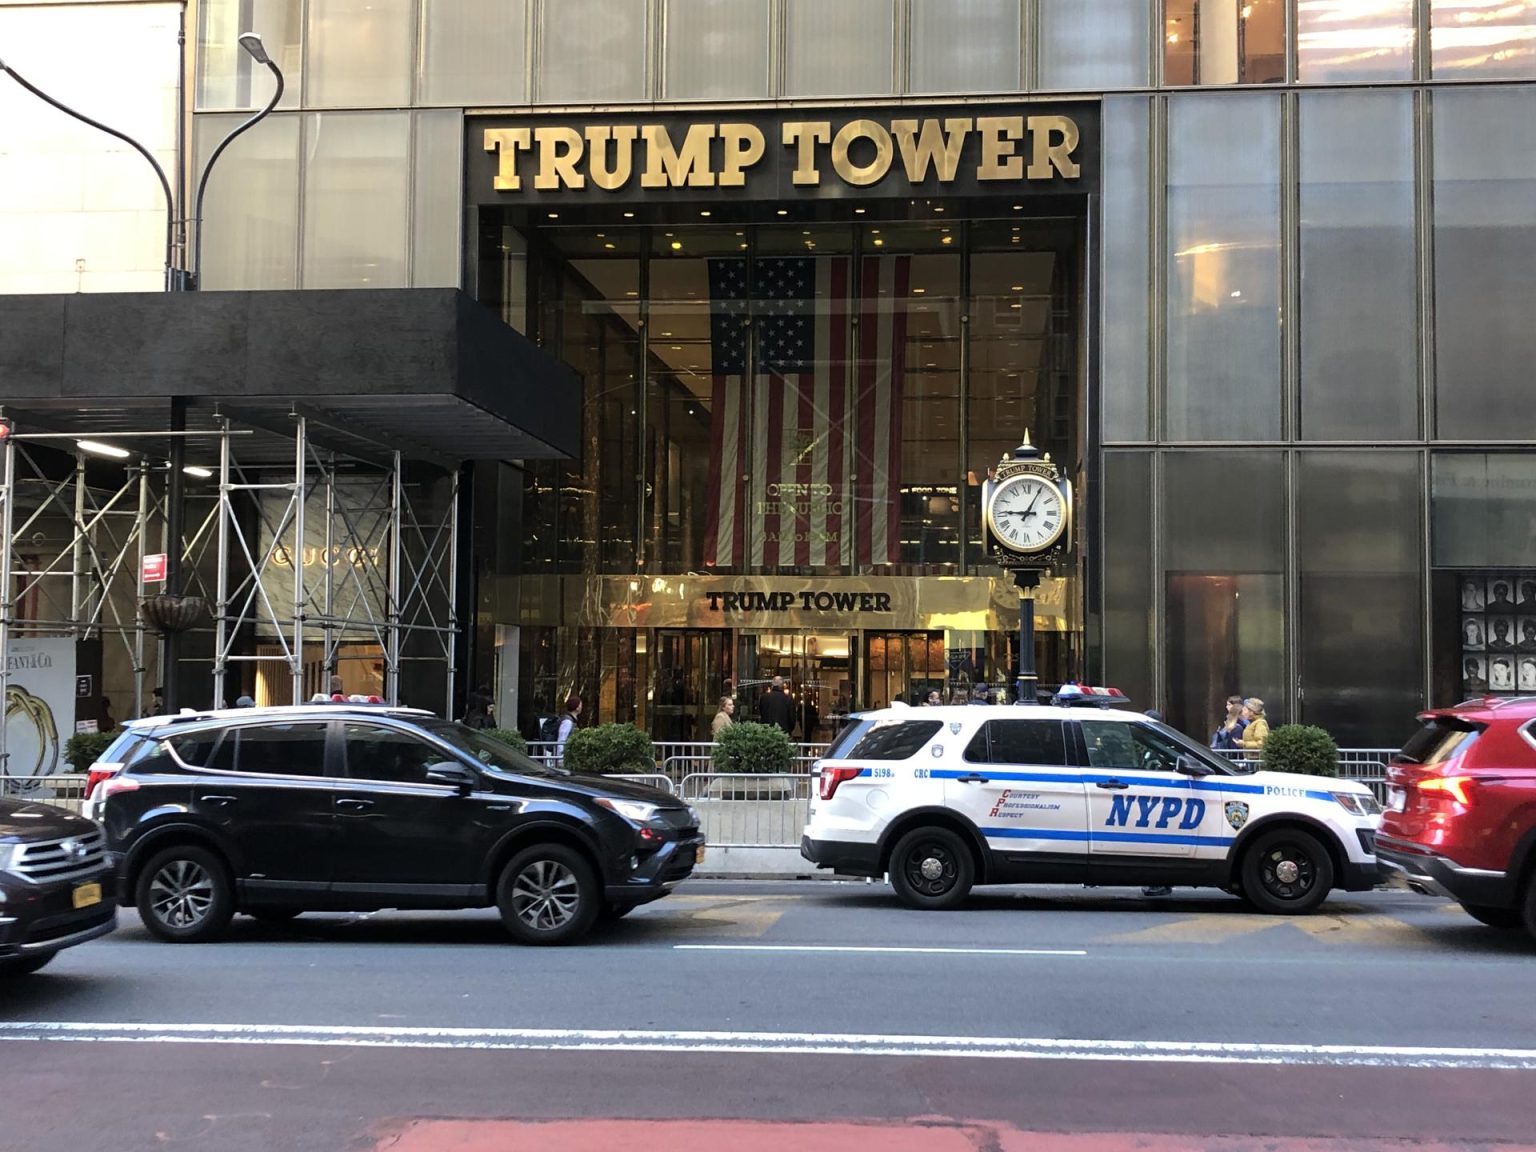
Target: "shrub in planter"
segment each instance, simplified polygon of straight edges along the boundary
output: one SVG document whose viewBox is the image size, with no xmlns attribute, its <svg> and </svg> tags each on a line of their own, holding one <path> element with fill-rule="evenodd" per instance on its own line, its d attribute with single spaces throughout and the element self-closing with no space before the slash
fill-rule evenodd
<svg viewBox="0 0 1536 1152">
<path fill-rule="evenodd" d="M 508 745 L 517 752 L 526 755 L 527 751 L 527 742 L 520 732 L 513 729 L 497 727 L 481 730 L 480 734 L 489 738 Z"/>
<path fill-rule="evenodd" d="M 779 726 L 748 721 L 739 721 L 724 729 L 711 754 L 713 769 L 718 772 L 759 773 L 789 773 L 793 767 L 794 750 L 787 734 Z"/>
<path fill-rule="evenodd" d="M 589 774 L 647 774 L 656 772 L 655 746 L 647 734 L 629 724 L 610 723 L 587 728 L 579 728 L 572 732 L 564 747 L 563 766 L 570 771 Z"/>
<path fill-rule="evenodd" d="M 76 773 L 86 773 L 89 768 L 106 750 L 117 737 L 118 732 L 98 732 L 96 733 L 78 733 L 73 735 L 66 741 L 64 749 L 64 759 Z"/>
<path fill-rule="evenodd" d="M 1328 732 L 1316 726 L 1289 724 L 1273 728 L 1265 740 L 1262 753 L 1264 770 L 1277 772 L 1334 777 L 1339 774 L 1338 750 L 1335 742 Z"/>
</svg>

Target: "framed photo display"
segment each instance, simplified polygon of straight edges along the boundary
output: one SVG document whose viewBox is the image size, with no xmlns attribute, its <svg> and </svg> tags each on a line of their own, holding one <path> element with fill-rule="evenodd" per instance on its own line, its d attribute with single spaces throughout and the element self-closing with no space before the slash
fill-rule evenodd
<svg viewBox="0 0 1536 1152">
<path fill-rule="evenodd" d="M 1466 571 L 1458 577 L 1460 616 L 1462 697 L 1536 692 L 1536 570 Z"/>
</svg>

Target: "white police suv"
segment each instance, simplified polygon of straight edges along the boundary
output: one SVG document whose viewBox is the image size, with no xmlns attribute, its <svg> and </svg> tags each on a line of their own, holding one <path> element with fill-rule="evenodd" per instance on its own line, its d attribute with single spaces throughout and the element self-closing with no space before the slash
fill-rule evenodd
<svg viewBox="0 0 1536 1152">
<path fill-rule="evenodd" d="M 1363 783 L 1252 770 L 1232 764 L 1162 723 L 1141 714 L 1102 707 L 1119 693 L 1085 688 L 1045 706 L 897 707 L 861 714 L 844 730 L 815 768 L 819 783 L 801 843 L 802 856 L 841 875 L 888 876 L 900 900 L 913 908 L 942 909 L 957 906 L 975 884 L 1179 885 L 1220 887 L 1273 914 L 1312 912 L 1333 889 L 1369 890 L 1379 879 L 1373 843 L 1382 808 Z"/>
</svg>

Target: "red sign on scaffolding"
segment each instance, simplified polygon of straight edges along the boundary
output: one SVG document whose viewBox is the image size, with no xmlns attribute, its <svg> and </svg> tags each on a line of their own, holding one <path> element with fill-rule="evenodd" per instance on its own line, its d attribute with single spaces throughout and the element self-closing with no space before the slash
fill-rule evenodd
<svg viewBox="0 0 1536 1152">
<path fill-rule="evenodd" d="M 146 584 L 164 582 L 166 578 L 168 555 L 162 554 L 145 554 L 142 559 L 142 582 Z"/>
</svg>

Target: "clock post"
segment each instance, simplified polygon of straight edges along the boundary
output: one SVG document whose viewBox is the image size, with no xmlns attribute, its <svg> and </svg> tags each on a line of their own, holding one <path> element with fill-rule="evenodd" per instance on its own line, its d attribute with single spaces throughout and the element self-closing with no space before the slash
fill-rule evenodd
<svg viewBox="0 0 1536 1152">
<path fill-rule="evenodd" d="M 999 566 L 1010 571 L 1020 592 L 1019 659 L 1016 693 L 1018 702 L 1035 703 L 1038 678 L 1035 657 L 1034 620 L 1034 593 L 1046 569 L 1071 546 L 1072 486 L 1047 453 L 1042 455 L 1031 442 L 1026 429 L 1021 446 L 1005 454 L 993 474 L 983 485 L 982 500 L 984 539 L 987 553 Z"/>
</svg>

